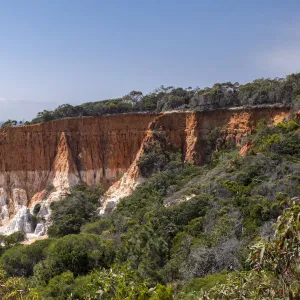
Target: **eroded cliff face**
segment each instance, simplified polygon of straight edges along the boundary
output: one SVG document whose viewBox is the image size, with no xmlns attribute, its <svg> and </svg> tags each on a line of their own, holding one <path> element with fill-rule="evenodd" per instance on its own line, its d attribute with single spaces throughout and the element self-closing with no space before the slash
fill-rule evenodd
<svg viewBox="0 0 300 300">
<path fill-rule="evenodd" d="M 149 124 L 155 116 L 151 114 L 137 114 L 135 115 L 128 115 L 93 117 L 60 120 L 52 122 L 22 127 L 8 128 L 0 133 L 0 215 L 2 231 L 24 230 L 28 232 L 33 231 L 24 220 L 29 218 L 29 212 L 27 208 L 31 208 L 38 202 L 42 203 L 42 212 L 44 216 L 48 215 L 48 204 L 68 192 L 70 188 L 81 181 L 89 185 L 102 182 L 108 187 L 126 172 L 134 160 L 147 130 Z M 10 220 L 17 215 L 18 223 Z"/>
<path fill-rule="evenodd" d="M 218 150 L 223 143 L 229 143 L 241 149 L 243 138 L 251 134 L 259 121 L 263 119 L 273 124 L 276 124 L 288 118 L 290 113 L 289 108 L 260 108 L 258 109 L 249 109 L 245 110 L 241 109 L 225 110 L 202 112 L 169 112 L 160 114 L 153 119 L 149 126 L 144 139 L 134 161 L 128 170 L 121 179 L 111 186 L 101 200 L 101 206 L 100 213 L 103 214 L 114 208 L 120 199 L 131 194 L 135 187 L 143 181 L 138 167 L 136 163 L 141 155 L 144 153 L 145 146 L 154 138 L 153 131 L 164 132 L 167 136 L 169 142 L 174 146 L 181 151 L 184 161 L 198 165 L 204 164 L 210 160 L 212 152 Z M 214 135 L 216 139 L 214 143 L 210 142 Z"/>
<path fill-rule="evenodd" d="M 101 200 L 102 205 L 101 212 L 113 207 L 123 197 L 131 193 L 137 184 L 143 181 L 136 163 L 139 158 L 143 153 L 145 145 L 152 140 L 154 131 L 161 131 L 166 134 L 170 143 L 181 151 L 184 160 L 196 164 L 202 164 L 209 160 L 212 151 L 216 150 L 222 143 L 229 142 L 241 147 L 242 138 L 250 134 L 260 119 L 265 119 L 276 123 L 288 117 L 290 111 L 286 108 L 261 108 L 250 110 L 225 110 L 206 112 L 174 112 L 158 114 L 137 114 L 66 119 L 40 124 L 22 127 L 8 128 L 0 132 L 0 210 L 1 232 L 10 232 L 19 230 L 40 235 L 46 233 L 43 224 L 39 224 L 33 229 L 30 212 L 36 203 L 41 202 L 41 209 L 40 214 L 45 217 L 49 216 L 49 204 L 69 192 L 70 188 L 80 182 L 90 185 L 102 182 L 108 189 L 105 196 Z M 219 135 L 215 144 L 209 143 L 212 133 Z"/>
</svg>

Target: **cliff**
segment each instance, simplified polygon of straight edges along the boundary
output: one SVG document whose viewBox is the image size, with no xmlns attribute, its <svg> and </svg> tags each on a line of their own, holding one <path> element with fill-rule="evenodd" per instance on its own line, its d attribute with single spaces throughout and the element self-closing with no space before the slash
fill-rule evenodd
<svg viewBox="0 0 300 300">
<path fill-rule="evenodd" d="M 204 164 L 210 160 L 212 152 L 218 150 L 223 143 L 228 143 L 241 149 L 243 138 L 250 135 L 259 121 L 263 119 L 273 124 L 276 124 L 289 117 L 290 111 L 288 108 L 273 108 L 240 109 L 226 110 L 221 110 L 202 112 L 169 112 L 160 114 L 153 119 L 149 126 L 144 139 L 133 163 L 123 177 L 109 188 L 105 195 L 101 200 L 101 206 L 100 213 L 104 214 L 106 211 L 110 211 L 122 197 L 130 195 L 132 191 L 143 179 L 136 164 L 137 161 L 144 152 L 145 147 L 150 141 L 154 139 L 153 132 L 163 132 L 167 137 L 169 142 L 174 146 L 181 151 L 184 161 L 198 165 Z"/>
<path fill-rule="evenodd" d="M 81 181 L 89 185 L 101 182 L 109 188 L 102 202 L 102 213 L 108 207 L 114 207 L 118 200 L 131 192 L 138 183 L 142 181 L 136 162 L 143 153 L 145 145 L 152 140 L 154 131 L 161 131 L 166 134 L 170 143 L 180 150 L 185 161 L 197 164 L 202 164 L 209 160 L 212 151 L 216 150 L 225 141 L 241 147 L 242 138 L 250 134 L 260 119 L 265 119 L 276 123 L 288 117 L 289 113 L 288 108 L 271 108 L 224 110 L 205 112 L 175 112 L 156 114 L 131 114 L 63 119 L 51 122 L 28 126 L 8 128 L 0 132 L 0 208 L 1 232 L 11 232 L 17 230 L 24 230 L 30 233 L 35 229 L 30 225 L 30 211 L 38 201 L 42 204 L 41 212 L 44 217 L 49 215 L 49 203 L 69 192 L 69 188 Z M 36 228 L 36 234 L 44 234 L 44 228 L 39 224 Z M 217 135 L 213 144 L 211 140 L 213 135 Z"/>
</svg>

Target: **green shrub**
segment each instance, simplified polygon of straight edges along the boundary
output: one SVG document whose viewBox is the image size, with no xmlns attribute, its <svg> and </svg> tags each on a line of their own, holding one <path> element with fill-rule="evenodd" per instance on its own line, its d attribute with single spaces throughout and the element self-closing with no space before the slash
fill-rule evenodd
<svg viewBox="0 0 300 300">
<path fill-rule="evenodd" d="M 181 154 L 169 141 L 165 133 L 163 132 L 156 132 L 156 130 L 153 134 L 153 141 L 148 142 L 145 146 L 143 155 L 141 156 L 137 162 L 137 166 L 138 166 L 143 176 L 149 178 L 152 174 L 162 172 L 160 171 L 171 169 L 175 169 L 183 166 Z"/>
<path fill-rule="evenodd" d="M 195 218 L 190 221 L 189 222 L 184 228 L 184 232 L 185 231 L 192 235 L 196 237 L 197 236 L 203 231 L 203 229 L 204 219 L 202 215 L 201 217 Z"/>
<path fill-rule="evenodd" d="M 207 195 L 200 195 L 194 197 L 188 201 L 186 201 L 174 206 L 172 206 L 167 210 L 167 214 L 169 214 L 172 220 L 176 225 L 181 227 L 188 224 L 190 221 L 196 218 L 203 217 L 206 213 L 206 212 L 209 208 L 209 201 L 211 197 Z"/>
<path fill-rule="evenodd" d="M 24 231 L 17 231 L 5 237 L 5 241 L 4 242 L 7 248 L 18 244 L 22 242 L 26 239 L 26 235 Z"/>
<path fill-rule="evenodd" d="M 190 293 L 190 297 L 194 294 L 196 298 L 197 292 L 199 293 L 201 291 L 207 291 L 211 289 L 211 288 L 220 284 L 225 283 L 228 277 L 228 273 L 224 271 L 224 272 L 209 275 L 203 278 L 194 278 L 184 285 L 184 286 L 181 291 L 181 295 L 183 298 L 181 299 L 192 299 L 194 298 L 188 298 Z"/>
<path fill-rule="evenodd" d="M 113 261 L 115 254 L 114 248 L 112 243 L 102 241 L 98 236 L 90 234 L 80 234 L 78 235 L 68 235 L 53 241 L 48 248 L 46 259 L 42 261 L 34 267 L 34 274 L 38 282 L 42 284 L 49 281 L 53 277 L 69 270 L 76 276 L 81 274 L 85 274 L 94 268 L 102 266 L 103 267 L 109 266 Z"/>
<path fill-rule="evenodd" d="M 118 267 L 116 266 L 109 270 L 102 269 L 94 271 L 89 277 L 90 283 L 79 289 L 83 299 L 83 295 L 89 299 L 99 299 L 99 293 L 102 299 L 113 299 L 111 300 L 128 299 L 153 300 L 173 300 L 171 288 L 162 285 L 158 285 L 150 289 L 148 283 L 140 278 L 137 273 L 126 267 Z M 80 278 L 76 283 L 83 283 Z"/>
<path fill-rule="evenodd" d="M 41 206 L 41 205 L 42 204 L 38 203 L 34 206 L 33 210 L 33 214 L 36 215 L 39 213 Z"/>
<path fill-rule="evenodd" d="M 276 230 L 273 239 L 267 242 L 263 239 L 261 239 L 251 247 L 251 252 L 247 261 L 253 270 L 246 272 L 237 272 L 230 275 L 225 283 L 219 284 L 201 294 L 202 299 L 272 299 L 275 297 L 279 299 L 297 299 L 300 292 L 299 279 L 300 281 L 299 264 L 299 225 L 300 205 L 296 202 L 292 202 L 289 208 L 286 209 L 281 217 L 277 219 Z"/>
<path fill-rule="evenodd" d="M 106 217 L 95 222 L 85 224 L 81 229 L 81 232 L 86 233 L 91 233 L 100 235 L 105 231 L 111 228 L 112 226 L 112 221 Z"/>
<path fill-rule="evenodd" d="M 42 260 L 46 258 L 46 252 L 48 247 L 52 242 L 51 238 L 46 240 L 37 241 L 30 245 L 25 246 L 21 245 L 13 247 L 8 250 L 1 256 L 0 261 L 1 267 L 6 271 L 8 275 L 13 276 L 23 276 L 28 277 L 33 275 L 33 269 L 36 264 Z"/>
<path fill-rule="evenodd" d="M 51 300 L 51 299 L 56 300 L 63 300 L 68 299 L 71 295 L 74 288 L 74 276 L 72 272 L 71 271 L 67 271 L 59 275 L 57 275 L 50 279 L 48 285 L 46 286 L 41 286 L 35 289 L 40 299 Z"/>
<path fill-rule="evenodd" d="M 69 234 L 75 234 L 79 233 L 82 225 L 88 221 L 91 221 L 93 217 L 96 213 L 99 203 L 99 197 L 103 194 L 104 190 L 102 185 L 87 187 L 82 185 L 78 185 L 73 188 L 71 195 L 67 196 L 67 197 L 55 202 L 52 202 L 50 207 L 52 211 L 51 219 L 52 223 L 48 230 L 48 235 L 51 237 L 60 237 Z"/>
<path fill-rule="evenodd" d="M 0 299 L 7 300 L 39 300 L 39 298 L 37 294 L 31 290 L 31 289 L 28 283 L 24 278 L 12 277 L 7 277 L 7 275 L 5 271 L 4 270 L 0 270 Z"/>
</svg>

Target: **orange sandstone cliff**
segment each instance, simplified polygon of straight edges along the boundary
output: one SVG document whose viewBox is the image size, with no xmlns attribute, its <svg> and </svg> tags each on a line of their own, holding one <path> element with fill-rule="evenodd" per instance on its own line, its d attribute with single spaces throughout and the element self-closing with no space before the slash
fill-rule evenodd
<svg viewBox="0 0 300 300">
<path fill-rule="evenodd" d="M 30 223 L 30 210 L 36 203 L 41 202 L 42 206 L 41 212 L 46 218 L 49 214 L 49 204 L 69 192 L 70 188 L 81 181 L 89 185 L 103 182 L 108 189 L 105 196 L 101 200 L 102 207 L 101 212 L 105 212 L 106 207 L 114 207 L 119 199 L 131 193 L 137 184 L 142 181 L 136 162 L 143 153 L 145 145 L 153 138 L 153 131 L 164 131 L 172 145 L 181 150 L 184 160 L 196 164 L 202 164 L 208 160 L 213 150 L 208 144 L 208 135 L 218 127 L 220 131 L 219 143 L 227 141 L 240 148 L 242 138 L 250 134 L 260 119 L 264 119 L 276 123 L 288 117 L 290 111 L 286 108 L 261 108 L 244 110 L 240 109 L 203 112 L 169 112 L 158 114 L 149 113 L 141 114 L 131 114 L 63 119 L 41 124 L 19 127 L 8 128 L 0 132 L 0 231 L 7 232 L 22 230 L 29 233 L 34 231 Z M 38 223 L 36 234 L 44 234 L 45 230 L 42 225 Z"/>
</svg>

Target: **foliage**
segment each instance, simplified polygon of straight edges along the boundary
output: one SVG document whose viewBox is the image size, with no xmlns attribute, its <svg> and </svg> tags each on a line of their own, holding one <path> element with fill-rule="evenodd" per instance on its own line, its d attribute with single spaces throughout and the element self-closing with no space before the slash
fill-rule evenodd
<svg viewBox="0 0 300 300">
<path fill-rule="evenodd" d="M 132 270 L 127 266 L 113 266 L 113 268 L 107 269 L 100 269 L 94 270 L 91 274 L 75 278 L 72 272 L 68 271 L 52 278 L 49 282 L 47 286 L 35 288 L 35 292 L 39 295 L 39 299 L 49 300 L 54 299 L 62 300 L 67 299 L 76 299 L 80 300 L 87 299 L 113 299 L 118 300 L 129 299 L 152 300 L 173 300 L 171 287 L 160 285 L 151 288 L 147 282 L 139 277 L 137 273 Z"/>
<path fill-rule="evenodd" d="M 140 168 L 141 174 L 145 177 L 150 177 L 152 174 L 161 172 L 161 171 L 169 169 L 175 169 L 183 166 L 180 152 L 172 146 L 164 132 L 153 132 L 153 141 L 149 142 L 145 146 L 144 152 L 137 162 L 137 166 Z"/>
<path fill-rule="evenodd" d="M 1 250 L 4 251 L 14 246 L 18 245 L 26 239 L 26 235 L 25 232 L 21 231 L 17 231 L 9 235 L 0 235 L 0 238 Z"/>
<path fill-rule="evenodd" d="M 112 221 L 108 218 L 101 218 L 100 220 L 93 222 L 85 224 L 81 229 L 81 232 L 84 233 L 91 233 L 100 235 L 105 231 L 110 229 L 112 225 Z"/>
<path fill-rule="evenodd" d="M 31 291 L 27 283 L 24 279 L 25 278 L 15 277 L 7 277 L 6 272 L 0 269 L 0 298 L 4 300 L 39 300 L 38 296 L 35 292 Z"/>
<path fill-rule="evenodd" d="M 35 291 L 38 295 L 38 299 L 45 299 L 43 300 L 49 299 L 47 300 L 54 299 L 61 300 L 68 299 L 72 299 L 71 294 L 72 296 L 72 291 L 74 288 L 74 281 L 75 279 L 73 274 L 71 271 L 67 271 L 59 275 L 57 275 L 50 279 L 50 280 L 47 286 L 40 287 L 35 289 Z"/>
<path fill-rule="evenodd" d="M 133 194 L 123 199 L 125 200 L 119 203 L 116 212 L 116 216 L 120 215 L 128 217 L 134 217 L 141 220 L 145 213 L 150 210 L 154 210 L 159 207 L 163 207 L 163 199 L 168 195 L 169 187 L 172 186 L 177 186 L 179 189 L 193 177 L 201 172 L 201 169 L 189 165 L 185 165 L 184 168 L 181 168 L 173 170 L 166 170 L 158 174 L 155 174 L 145 182 L 145 184 L 139 185 Z"/>
<path fill-rule="evenodd" d="M 14 120 L 10 120 L 10 119 L 1 124 L 1 129 L 3 129 L 9 127 L 17 126 L 18 125 L 18 121 Z"/>
<path fill-rule="evenodd" d="M 276 274 L 280 282 L 280 286 L 277 286 L 277 290 L 283 294 L 296 296 L 300 294 L 300 272 L 299 268 L 300 258 L 300 252 L 299 248 L 300 242 L 300 238 L 299 234 L 300 230 L 300 198 L 295 198 L 290 207 L 285 210 L 283 216 L 279 217 L 276 226 L 276 231 L 272 242 L 266 242 L 263 240 L 251 247 L 252 252 L 251 253 L 249 259 L 251 266 L 256 270 L 266 270 Z"/>
<path fill-rule="evenodd" d="M 99 198 L 103 193 L 103 189 L 102 185 L 87 187 L 80 185 L 74 187 L 70 195 L 64 198 L 59 201 L 53 202 L 50 207 L 52 211 L 51 217 L 52 223 L 48 230 L 48 235 L 51 237 L 58 237 L 63 236 L 69 234 L 75 234 L 79 233 L 82 225 L 88 221 L 90 221 L 95 214 L 99 202 Z"/>
<path fill-rule="evenodd" d="M 261 240 L 251 247 L 251 252 L 248 261 L 254 270 L 233 274 L 229 278 L 227 283 L 213 287 L 211 290 L 203 294 L 203 299 L 291 299 L 297 299 L 300 293 L 300 273 L 299 269 L 300 255 L 299 247 L 300 241 L 299 235 L 300 223 L 300 207 L 299 203 L 300 199 L 296 198 L 291 204 L 289 208 L 285 209 L 284 213 L 277 221 L 274 239 L 268 242 Z"/>
<path fill-rule="evenodd" d="M 300 133 L 299 129 L 300 127 L 299 120 L 295 119 L 280 123 L 276 126 L 271 127 L 264 123 L 259 123 L 257 129 L 257 133 L 253 141 L 255 145 L 253 148 L 253 152 L 268 152 L 279 157 L 289 157 L 295 159 L 300 159 Z"/>
<path fill-rule="evenodd" d="M 69 270 L 76 276 L 88 273 L 90 271 L 94 268 L 101 267 L 107 267 L 114 261 L 114 249 L 112 241 L 104 243 L 100 237 L 92 234 L 81 234 L 79 235 L 68 235 L 52 242 L 47 249 L 46 258 L 34 266 L 34 275 L 35 279 L 38 284 L 45 284 L 53 277 Z"/>
<path fill-rule="evenodd" d="M 182 110 L 187 109 L 203 111 L 230 107 L 266 105 L 296 105 L 300 95 L 300 73 L 288 75 L 286 78 L 264 79 L 257 79 L 252 82 L 241 85 L 237 82 L 233 83 L 229 82 L 217 83 L 212 86 L 201 89 L 184 88 L 169 86 L 163 86 L 144 96 L 141 91 L 132 91 L 123 97 L 114 99 L 86 103 L 76 106 L 65 104 L 61 105 L 52 111 L 46 110 L 38 113 L 37 116 L 31 123 L 35 123 L 46 122 L 58 119 L 70 117 L 96 116 L 108 114 L 142 112 L 158 112 L 170 110 Z M 17 121 L 10 120 L 5 123 L 9 126 Z"/>
<path fill-rule="evenodd" d="M 143 299 L 171 299 L 171 289 L 167 286 L 172 283 L 174 294 L 181 299 L 242 299 L 266 299 L 273 297 L 297 293 L 298 271 L 299 260 L 297 250 L 298 245 L 296 208 L 289 203 L 291 196 L 299 194 L 300 178 L 299 147 L 299 119 L 281 122 L 276 127 L 261 120 L 253 134 L 247 139 L 252 148 L 244 157 L 239 156 L 237 151 L 219 141 L 218 136 L 222 135 L 222 127 L 209 132 L 211 148 L 217 151 L 212 163 L 199 167 L 183 163 L 178 150 L 171 147 L 161 131 L 154 131 L 154 142 L 149 144 L 138 163 L 147 179 L 134 190 L 132 194 L 119 202 L 116 209 L 103 217 L 97 216 L 99 196 L 103 194 L 102 186 L 87 187 L 80 184 L 65 198 L 51 205 L 53 216 L 49 234 L 55 238 L 24 246 L 19 244 L 18 234 L 4 247 L 6 236 L 2 240 L 4 253 L 0 259 L 1 267 L 11 276 L 24 276 L 26 284 L 43 299 L 100 299 L 118 299 L 139 297 Z M 222 93 L 238 90 L 253 97 L 267 96 L 273 87 L 262 79 L 245 88 L 231 83 L 215 85 L 212 90 L 198 91 L 203 97 L 222 97 Z M 164 110 L 175 103 L 189 103 L 189 96 L 192 91 L 161 87 L 147 100 L 150 108 L 154 103 Z M 123 98 L 124 103 L 134 106 L 142 104 L 143 96 L 135 91 Z M 274 233 L 272 225 L 285 208 L 284 215 L 278 222 L 276 234 L 273 240 L 266 242 Z M 264 238 L 257 244 L 258 236 Z M 38 206 L 33 210 L 39 215 Z M 66 112 L 73 109 L 65 106 Z M 245 261 L 250 252 L 250 261 Z"/>
<path fill-rule="evenodd" d="M 199 294 L 204 291 L 208 291 L 212 288 L 219 285 L 220 284 L 224 284 L 228 278 L 228 274 L 225 272 L 221 272 L 223 273 L 212 274 L 214 275 L 209 275 L 203 278 L 194 278 L 187 283 L 181 290 L 181 291 L 178 296 L 178 299 L 180 296 L 180 299 L 185 300 L 194 300 L 199 299 Z"/>
<path fill-rule="evenodd" d="M 217 285 L 207 292 L 198 292 L 198 299 L 208 300 L 217 299 L 231 300 L 232 299 L 251 299 L 255 300 L 272 299 L 289 299 L 281 294 L 281 295 L 276 292 L 279 282 L 273 274 L 269 274 L 263 271 L 259 273 L 254 271 L 246 272 L 240 272 L 235 274 L 231 274 L 228 278 L 227 282 L 223 284 Z"/>
<path fill-rule="evenodd" d="M 46 257 L 46 252 L 47 248 L 52 241 L 53 240 L 50 239 L 46 240 L 37 241 L 31 245 L 23 246 L 21 245 L 13 247 L 9 249 L 1 256 L 0 261 L 1 267 L 6 271 L 8 275 L 13 276 L 24 276 L 28 277 L 33 275 L 33 270 L 34 266 Z"/>
<path fill-rule="evenodd" d="M 171 288 L 160 285 L 150 289 L 147 282 L 141 279 L 136 272 L 125 266 L 126 267 L 117 267 L 107 270 L 101 270 L 93 272 L 90 276 L 90 283 L 85 287 L 85 294 L 91 299 L 109 299 L 116 300 L 127 299 L 154 300 L 158 299 L 165 300 L 173 300 Z"/>
</svg>

